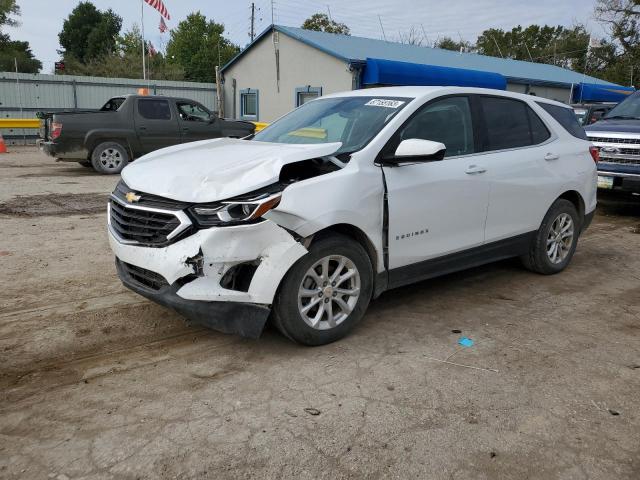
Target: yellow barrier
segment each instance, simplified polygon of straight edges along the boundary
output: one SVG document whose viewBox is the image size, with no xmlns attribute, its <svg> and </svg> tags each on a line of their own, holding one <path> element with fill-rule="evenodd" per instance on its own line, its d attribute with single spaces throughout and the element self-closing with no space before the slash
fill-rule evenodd
<svg viewBox="0 0 640 480">
<path fill-rule="evenodd" d="M 0 119 L 0 129 L 10 129 L 23 128 L 27 129 L 32 128 L 40 128 L 40 119 L 29 119 L 9 118 Z"/>
<path fill-rule="evenodd" d="M 251 122 L 253 123 L 257 126 L 256 127 L 255 131 L 257 132 L 260 131 L 269 125 L 269 123 L 259 122 Z"/>
</svg>

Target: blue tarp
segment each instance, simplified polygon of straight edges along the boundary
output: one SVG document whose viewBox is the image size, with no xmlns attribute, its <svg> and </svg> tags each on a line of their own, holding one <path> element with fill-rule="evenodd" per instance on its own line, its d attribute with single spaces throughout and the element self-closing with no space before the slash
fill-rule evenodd
<svg viewBox="0 0 640 480">
<path fill-rule="evenodd" d="M 362 78 L 362 86 L 382 85 L 405 86 L 413 85 L 428 86 L 458 86 L 475 87 L 506 90 L 506 78 L 498 73 L 413 63 L 371 58 L 367 58 Z"/>
<path fill-rule="evenodd" d="M 625 87 L 614 85 L 608 85 L 580 83 L 581 84 L 574 85 L 573 94 L 573 103 L 590 102 L 619 102 L 627 98 L 630 94 L 634 93 L 635 89 L 631 87 Z"/>
</svg>

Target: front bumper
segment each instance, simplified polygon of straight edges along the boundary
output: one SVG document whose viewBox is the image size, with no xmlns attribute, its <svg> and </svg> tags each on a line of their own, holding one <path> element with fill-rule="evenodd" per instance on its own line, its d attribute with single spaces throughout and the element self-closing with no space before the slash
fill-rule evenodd
<svg viewBox="0 0 640 480">
<path fill-rule="evenodd" d="M 636 167 L 635 172 L 631 171 L 619 171 L 607 168 L 603 165 L 599 165 L 598 176 L 603 177 L 608 177 L 612 178 L 612 183 L 610 188 L 617 190 L 621 190 L 634 193 L 640 193 L 640 169 Z"/>
<path fill-rule="evenodd" d="M 121 261 L 116 258 L 116 268 L 120 279 L 126 287 L 143 296 L 159 304 L 174 310 L 195 323 L 224 333 L 235 334 L 250 338 L 258 338 L 263 330 L 270 313 L 270 308 L 264 305 L 236 302 L 204 301 L 193 301 L 182 298 L 176 292 L 181 288 L 179 283 L 163 286 L 158 289 L 148 288 L 138 282 L 129 274 Z"/>
<path fill-rule="evenodd" d="M 174 309 L 193 321 L 227 333 L 234 333 L 255 338 L 259 335 L 269 314 L 271 305 L 282 279 L 290 267 L 308 251 L 286 231 L 273 222 L 267 220 L 256 224 L 228 227 L 220 227 L 200 230 L 181 240 L 162 248 L 147 247 L 122 243 L 109 229 L 109 243 L 116 256 L 119 276 L 127 287 L 150 299 Z M 247 287 L 236 289 L 224 288 L 221 283 L 227 272 L 238 265 L 248 263 L 255 267 Z M 164 280 L 159 288 L 150 288 L 136 281 L 123 267 L 122 262 L 156 274 Z"/>
</svg>

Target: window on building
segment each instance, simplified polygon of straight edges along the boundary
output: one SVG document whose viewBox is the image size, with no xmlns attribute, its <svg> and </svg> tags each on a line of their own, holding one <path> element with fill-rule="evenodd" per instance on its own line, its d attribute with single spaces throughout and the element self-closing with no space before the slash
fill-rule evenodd
<svg viewBox="0 0 640 480">
<path fill-rule="evenodd" d="M 322 87 L 315 87 L 307 86 L 305 87 L 300 87 L 295 89 L 295 106 L 298 107 L 302 105 L 307 102 L 319 97 L 322 95 Z"/>
<path fill-rule="evenodd" d="M 484 150 L 500 150 L 524 147 L 539 144 L 549 138 L 550 134 L 542 122 L 524 102 L 500 97 L 480 97 L 486 131 Z"/>
<path fill-rule="evenodd" d="M 443 143 L 446 148 L 446 157 L 470 154 L 474 152 L 474 140 L 471 110 L 468 97 L 463 96 L 459 97 L 451 97 L 428 104 L 412 117 L 403 128 L 400 134 L 400 140 L 413 139 L 429 140 Z"/>
<path fill-rule="evenodd" d="M 259 94 L 258 90 L 254 89 L 244 89 L 240 91 L 240 114 L 241 118 L 251 120 L 258 121 L 259 99 Z"/>
<path fill-rule="evenodd" d="M 149 99 L 138 99 L 138 113 L 144 118 L 148 119 L 167 120 L 171 119 L 171 111 L 168 100 L 148 98 Z"/>
</svg>

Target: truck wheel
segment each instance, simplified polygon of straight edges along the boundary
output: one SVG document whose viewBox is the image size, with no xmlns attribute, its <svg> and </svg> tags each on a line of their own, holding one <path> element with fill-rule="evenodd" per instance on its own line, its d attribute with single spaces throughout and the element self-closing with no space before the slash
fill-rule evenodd
<svg viewBox="0 0 640 480">
<path fill-rule="evenodd" d="M 522 257 L 523 264 L 530 270 L 542 274 L 548 275 L 557 273 L 565 269 L 570 262 L 575 251 L 581 226 L 575 206 L 570 201 L 563 199 L 558 199 L 551 207 L 545 216 L 532 244 L 529 253 Z"/>
<path fill-rule="evenodd" d="M 118 174 L 127 165 L 129 158 L 126 148 L 119 143 L 115 142 L 103 142 L 95 147 L 92 153 L 91 159 L 91 163 L 95 171 L 102 174 Z"/>
<path fill-rule="evenodd" d="M 309 253 L 296 262 L 286 275 L 280 287 L 273 306 L 273 323 L 287 337 L 299 343 L 312 346 L 328 344 L 346 336 L 363 317 L 372 295 L 373 277 L 372 266 L 368 255 L 362 246 L 348 237 L 336 234 L 322 238 L 312 243 Z"/>
</svg>

